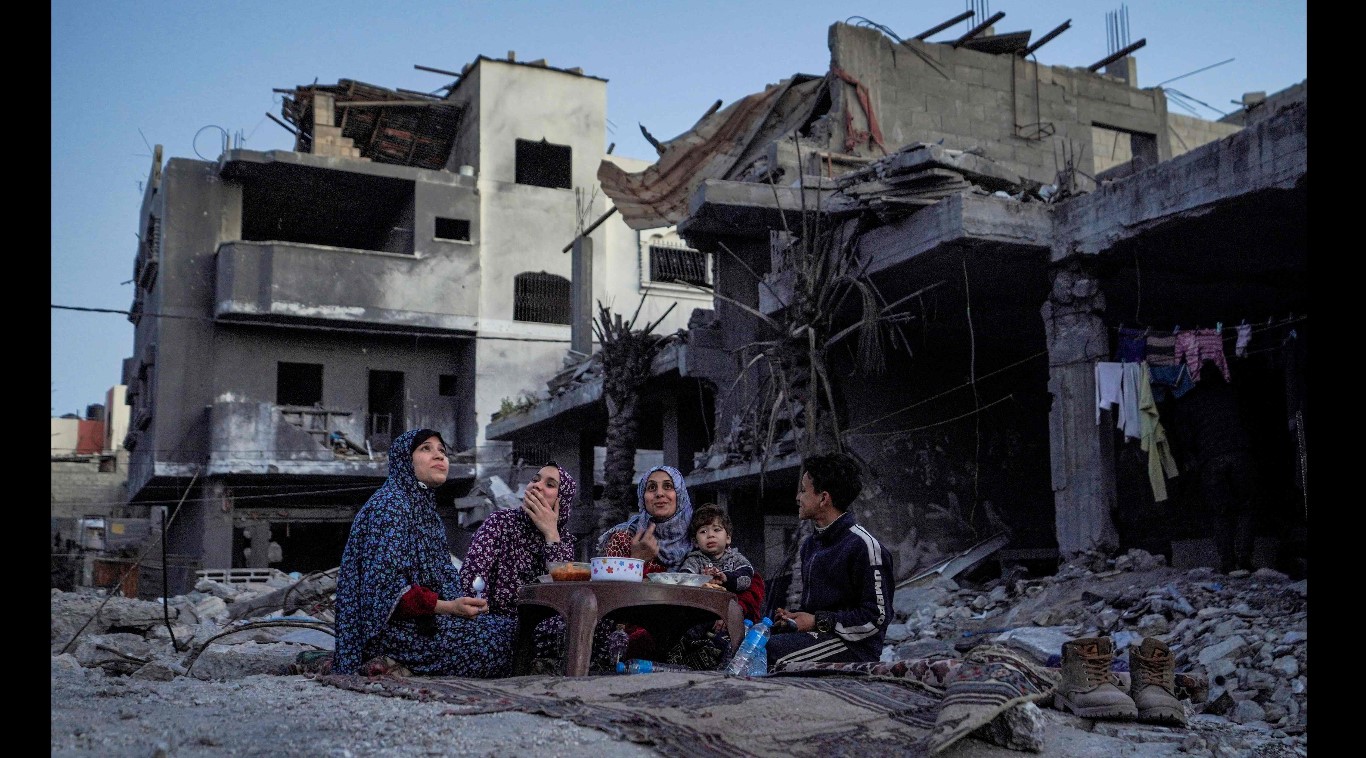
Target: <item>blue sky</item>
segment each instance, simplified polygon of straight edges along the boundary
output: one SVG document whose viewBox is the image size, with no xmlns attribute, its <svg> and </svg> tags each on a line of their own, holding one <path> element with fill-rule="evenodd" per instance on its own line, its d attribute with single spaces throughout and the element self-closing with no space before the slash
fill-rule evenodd
<svg viewBox="0 0 1366 758">
<path fill-rule="evenodd" d="M 455 71 L 478 55 L 537 60 L 607 79 L 609 132 L 603 138 L 620 156 L 654 157 L 636 124 L 643 123 L 660 140 L 684 132 L 718 98 L 728 103 L 796 73 L 824 74 L 828 67 L 827 29 L 832 23 L 862 16 L 908 39 L 968 9 L 966 0 L 867 0 L 847 6 L 804 0 L 725 2 L 445 0 L 377 3 L 372 0 L 203 2 L 54 0 L 52 7 L 51 303 L 55 305 L 126 310 L 132 302 L 132 273 L 141 189 L 151 164 L 150 145 L 163 144 L 165 157 L 217 159 L 223 131 L 244 136 L 247 150 L 291 149 L 293 137 L 264 114 L 280 115 L 278 88 L 350 78 L 382 86 L 433 92 L 450 78 L 416 69 L 417 65 Z M 1247 91 L 1274 92 L 1307 79 L 1306 3 L 1263 0 L 1137 0 L 1127 3 L 1130 41 L 1148 40 L 1136 56 L 1140 86 L 1148 87 L 1233 59 L 1166 85 L 1199 102 L 1193 113 L 1172 103 L 1171 112 L 1216 119 Z M 122 314 L 51 309 L 51 414 L 81 413 L 120 380 L 121 360 L 131 354 L 133 327 Z M 1034 54 L 1042 64 L 1085 67 L 1107 56 L 1106 14 L 1122 4 L 1073 0 L 991 0 L 988 10 L 1007 14 L 995 25 L 998 33 L 1030 29 L 1036 39 L 1069 19 L 1072 27 Z M 968 29 L 962 22 L 930 39 L 951 41 Z"/>
</svg>

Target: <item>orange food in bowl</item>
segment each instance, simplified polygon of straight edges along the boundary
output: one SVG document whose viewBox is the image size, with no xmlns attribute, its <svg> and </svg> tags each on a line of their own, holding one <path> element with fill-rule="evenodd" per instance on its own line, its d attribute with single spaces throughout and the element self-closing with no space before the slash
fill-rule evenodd
<svg viewBox="0 0 1366 758">
<path fill-rule="evenodd" d="M 556 581 L 588 581 L 591 576 L 591 572 L 589 568 L 586 564 L 578 563 L 567 563 L 565 564 L 555 565 L 550 571 L 551 578 Z"/>
</svg>

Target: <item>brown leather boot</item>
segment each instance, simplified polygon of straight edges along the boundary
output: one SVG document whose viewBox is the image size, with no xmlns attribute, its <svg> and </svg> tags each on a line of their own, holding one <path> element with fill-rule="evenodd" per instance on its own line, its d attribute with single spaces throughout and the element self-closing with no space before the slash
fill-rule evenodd
<svg viewBox="0 0 1366 758">
<path fill-rule="evenodd" d="M 1174 658 L 1167 644 L 1155 638 L 1147 637 L 1138 648 L 1130 650 L 1130 669 L 1131 673 L 1130 694 L 1138 710 L 1138 721 L 1185 726 L 1187 722 L 1184 707 L 1175 694 L 1175 665 Z"/>
<path fill-rule="evenodd" d="M 1115 655 L 1113 641 L 1106 636 L 1072 640 L 1062 645 L 1062 680 L 1055 692 L 1054 705 L 1060 710 L 1067 710 L 1081 717 L 1099 719 L 1133 719 L 1137 717 L 1138 709 L 1133 699 L 1121 689 L 1119 678 L 1110 671 Z"/>
</svg>

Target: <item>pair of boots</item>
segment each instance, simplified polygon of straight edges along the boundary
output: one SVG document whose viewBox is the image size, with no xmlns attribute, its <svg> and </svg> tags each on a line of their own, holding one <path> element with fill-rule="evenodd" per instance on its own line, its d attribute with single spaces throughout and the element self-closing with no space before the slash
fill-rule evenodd
<svg viewBox="0 0 1366 758">
<path fill-rule="evenodd" d="M 1145 638 L 1139 647 L 1130 651 L 1130 685 L 1127 693 L 1122 689 L 1120 679 L 1110 670 L 1115 657 L 1113 641 L 1106 636 L 1072 640 L 1062 645 L 1062 681 L 1054 695 L 1054 706 L 1085 718 L 1106 719 L 1136 719 L 1143 722 L 1184 726 L 1186 722 L 1185 709 L 1175 693 L 1175 661 L 1167 644 L 1154 638 Z"/>
</svg>

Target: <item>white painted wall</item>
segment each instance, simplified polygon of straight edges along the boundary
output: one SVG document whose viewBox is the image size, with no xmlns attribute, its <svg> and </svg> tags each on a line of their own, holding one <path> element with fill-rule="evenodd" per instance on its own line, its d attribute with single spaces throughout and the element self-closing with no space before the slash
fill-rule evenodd
<svg viewBox="0 0 1366 758">
<path fill-rule="evenodd" d="M 53 417 L 51 421 L 51 455 L 68 455 L 75 452 L 78 441 L 78 432 L 80 419 L 74 418 L 59 418 Z"/>
<path fill-rule="evenodd" d="M 619 214 L 615 214 L 599 229 L 606 229 L 606 265 L 595 269 L 595 295 L 616 312 L 623 312 L 625 318 L 633 313 L 643 291 L 647 296 L 636 324 L 643 326 L 655 320 L 673 304 L 678 303 L 655 331 L 659 334 L 670 334 L 680 329 L 685 329 L 694 308 L 712 309 L 712 295 L 672 283 L 657 285 L 648 282 L 648 261 L 643 257 L 651 237 L 657 236 L 675 245 L 685 246 L 672 227 L 637 231 L 626 225 Z M 651 161 L 605 154 L 601 160 L 610 161 L 628 172 L 637 173 L 651 165 Z"/>
<path fill-rule="evenodd" d="M 130 414 L 130 409 L 126 402 L 126 386 L 121 384 L 112 386 L 106 393 L 105 400 L 105 428 L 106 434 L 104 448 L 105 453 L 118 451 L 123 449 L 123 442 L 128 430 Z"/>
<path fill-rule="evenodd" d="M 451 162 L 476 165 L 479 197 L 479 305 L 475 400 L 479 447 L 485 446 L 484 428 L 504 401 L 543 392 L 546 382 L 563 368 L 570 338 L 570 326 L 513 321 L 514 278 L 522 272 L 545 272 L 572 279 L 572 257 L 561 250 L 572 241 L 578 230 L 593 223 L 608 209 L 609 201 L 597 186 L 597 169 L 604 156 L 633 172 L 644 169 L 651 161 L 605 155 L 606 81 L 538 66 L 481 58 L 465 75 L 451 98 L 467 104 L 466 125 L 477 124 L 477 135 L 462 137 Z M 679 303 L 656 331 L 665 335 L 685 327 L 694 307 L 712 308 L 711 296 L 677 287 L 642 287 L 640 236 L 614 215 L 591 235 L 594 245 L 594 314 L 598 300 L 629 317 L 644 291 L 649 295 L 637 324 L 650 323 L 676 301 Z M 537 187 L 515 184 L 517 139 L 568 145 L 572 152 L 571 189 Z"/>
</svg>

